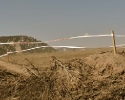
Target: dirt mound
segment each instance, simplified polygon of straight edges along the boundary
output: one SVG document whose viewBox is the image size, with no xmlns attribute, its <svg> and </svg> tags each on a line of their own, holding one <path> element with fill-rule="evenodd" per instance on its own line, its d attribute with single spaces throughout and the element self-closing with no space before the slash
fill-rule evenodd
<svg viewBox="0 0 125 100">
<path fill-rule="evenodd" d="M 26 66 L 21 66 L 16 64 L 8 63 L 10 62 L 0 61 L 0 65 L 1 69 L 5 69 L 11 71 L 12 72 L 14 72 L 27 76 L 31 75 L 26 71 L 28 70 L 24 67 Z"/>
<path fill-rule="evenodd" d="M 109 77 L 107 76 L 121 75 L 125 73 L 125 56 L 117 54 L 118 55 L 114 55 L 109 53 L 104 53 L 106 54 L 98 54 L 92 55 L 88 57 L 85 58 L 87 64 L 94 67 L 95 71 L 94 75 L 97 76 L 105 76 Z"/>
<path fill-rule="evenodd" d="M 87 72 L 92 68 L 89 68 L 90 66 L 87 67 L 87 65 L 78 60 L 79 61 L 78 62 L 75 66 L 75 64 L 67 63 L 65 64 L 58 60 L 54 57 L 52 57 L 53 60 L 51 64 L 50 68 L 45 69 L 44 72 L 40 73 L 39 77 L 35 75 L 31 75 L 29 78 L 23 77 L 17 74 L 11 74 L 11 72 L 1 70 L 1 74 L 0 81 L 1 79 L 0 93 L 1 99 L 6 100 L 6 99 L 13 100 L 54 100 L 82 100 L 86 98 L 90 95 L 86 94 L 90 91 L 87 86 L 87 85 L 89 81 L 85 81 L 86 80 L 88 79 L 87 76 L 90 76 L 91 73 Z M 76 59 L 74 62 L 75 63 L 77 62 L 78 61 Z M 87 73 L 83 73 L 84 70 Z M 76 67 L 79 65 L 79 68 Z M 84 81 L 84 82 L 84 84 L 81 82 Z M 10 74 L 5 74 L 8 73 Z M 84 96 L 82 95 L 85 94 Z M 83 77 L 84 76 L 86 77 Z"/>
<path fill-rule="evenodd" d="M 93 84 L 92 82 L 93 86 L 93 89 L 99 92 L 98 96 L 95 98 L 104 98 L 102 99 L 106 98 L 105 100 L 109 99 L 116 100 L 120 100 L 120 99 L 124 100 L 125 98 L 125 56 L 119 54 L 115 55 L 108 53 L 104 53 L 106 54 L 98 54 L 92 55 L 88 57 L 85 58 L 85 63 L 91 66 L 93 66 L 93 72 L 92 70 L 93 76 Z"/>
<path fill-rule="evenodd" d="M 12 73 L 4 70 L 0 70 L 0 96 L 2 100 L 121 100 L 119 99 L 124 100 L 125 98 L 125 66 L 124 62 L 125 58 L 121 55 L 103 54 L 100 54 L 96 55 L 92 55 L 88 57 L 87 56 L 84 60 L 80 59 L 73 59 L 64 63 L 59 60 L 55 57 L 54 56 L 52 57 L 51 66 L 40 73 L 39 72 L 39 76 L 35 75 L 35 74 L 30 76 L 29 78 L 23 77 L 18 74 Z"/>
<path fill-rule="evenodd" d="M 1 70 L 0 68 L 0 99 L 3 100 L 7 100 L 7 98 L 13 94 L 14 92 L 15 94 L 14 88 L 16 84 L 18 81 L 18 77 L 20 76 L 16 73 L 9 72 L 5 70 Z"/>
</svg>

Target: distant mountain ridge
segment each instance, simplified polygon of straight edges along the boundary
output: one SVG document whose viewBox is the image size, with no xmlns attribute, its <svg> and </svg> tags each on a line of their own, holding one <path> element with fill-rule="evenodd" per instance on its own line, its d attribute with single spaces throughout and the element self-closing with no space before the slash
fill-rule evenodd
<svg viewBox="0 0 125 100">
<path fill-rule="evenodd" d="M 32 37 L 23 35 L 18 35 L 20 36 L 1 36 L 0 39 L 0 43 L 13 42 L 21 42 L 21 44 L 0 44 L 0 55 L 7 53 L 7 50 L 10 51 L 14 52 L 12 51 L 18 51 L 32 48 L 40 46 L 50 46 L 48 44 L 44 43 L 30 44 L 32 43 L 27 44 L 29 43 L 27 42 L 42 42 Z M 50 51 L 48 52 L 53 51 L 55 51 L 55 49 L 51 47 L 47 47 L 49 48 L 39 48 L 28 51 L 25 52 L 30 53 L 36 53 L 45 52 Z M 26 41 L 27 43 L 25 43 Z"/>
</svg>

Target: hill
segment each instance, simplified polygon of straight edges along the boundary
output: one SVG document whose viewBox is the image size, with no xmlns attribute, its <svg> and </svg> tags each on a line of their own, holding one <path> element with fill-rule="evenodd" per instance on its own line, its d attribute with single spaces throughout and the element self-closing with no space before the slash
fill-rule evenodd
<svg viewBox="0 0 125 100">
<path fill-rule="evenodd" d="M 48 46 L 48 44 L 44 43 L 40 43 L 34 44 L 29 42 L 42 42 L 32 37 L 21 35 L 19 36 L 1 36 L 0 39 L 0 43 L 13 42 L 20 42 L 16 44 L 0 44 L 0 55 L 5 54 L 7 51 L 8 49 L 9 52 L 18 51 L 24 50 L 40 46 Z M 46 52 L 52 50 L 50 51 L 54 51 L 56 50 L 50 47 L 46 48 L 39 48 L 27 51 L 24 53 L 33 53 Z"/>
</svg>

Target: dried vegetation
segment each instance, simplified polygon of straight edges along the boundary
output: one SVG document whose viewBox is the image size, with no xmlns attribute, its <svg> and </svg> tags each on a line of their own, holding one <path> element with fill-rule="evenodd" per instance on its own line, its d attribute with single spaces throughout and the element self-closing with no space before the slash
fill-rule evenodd
<svg viewBox="0 0 125 100">
<path fill-rule="evenodd" d="M 23 76 L 16 73 L 1 69 L 0 72 L 0 94 L 1 100 L 125 100 L 125 56 L 122 54 L 113 55 L 110 53 L 106 53 L 102 54 L 97 54 L 86 57 L 84 59 L 76 58 L 63 62 L 59 60 L 54 56 L 51 56 L 51 62 L 50 66 L 46 68 L 41 72 L 34 67 L 30 61 L 29 62 L 32 67 L 33 67 L 32 70 L 28 68 L 28 72 L 30 72 L 30 77 Z M 37 71 L 34 75 L 33 70 Z"/>
</svg>

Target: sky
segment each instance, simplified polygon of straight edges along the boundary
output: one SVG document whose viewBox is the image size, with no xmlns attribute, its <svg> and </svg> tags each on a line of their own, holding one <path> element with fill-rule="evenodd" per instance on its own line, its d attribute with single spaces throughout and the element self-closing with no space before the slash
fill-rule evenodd
<svg viewBox="0 0 125 100">
<path fill-rule="evenodd" d="M 106 34 L 110 34 L 112 29 L 113 31 L 114 29 L 115 34 L 125 35 L 125 0 L 0 0 L 0 36 L 4 36 L 23 35 L 31 36 L 38 39 L 42 41 L 51 40 L 59 38 L 69 37 L 83 35 L 87 34 L 92 35 Z M 67 45 L 80 46 L 93 47 L 108 46 L 112 45 L 111 38 L 112 37 L 105 37 L 101 38 L 86 38 L 70 40 L 65 41 L 55 42 L 49 43 L 49 45 Z M 116 44 L 125 44 L 124 38 L 116 38 Z"/>
</svg>

